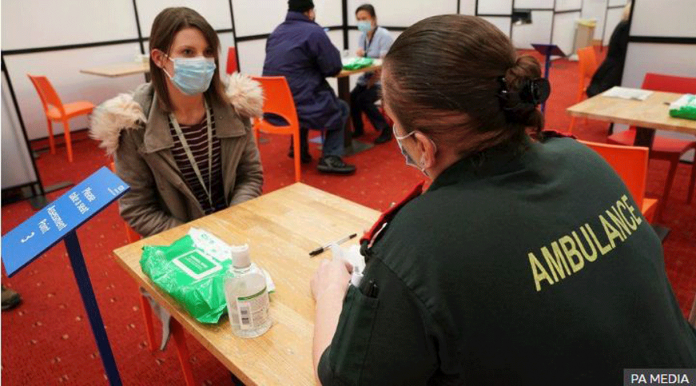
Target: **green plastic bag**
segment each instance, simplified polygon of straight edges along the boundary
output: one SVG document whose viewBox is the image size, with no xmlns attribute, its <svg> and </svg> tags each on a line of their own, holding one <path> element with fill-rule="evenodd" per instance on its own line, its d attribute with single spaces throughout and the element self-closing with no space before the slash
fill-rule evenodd
<svg viewBox="0 0 696 386">
<path fill-rule="evenodd" d="M 193 228 L 189 234 L 178 240 L 170 246 L 144 246 L 140 264 L 143 271 L 153 282 L 179 302 L 189 313 L 193 317 L 202 323 L 213 324 L 218 322 L 220 318 L 226 311 L 226 302 L 223 285 L 225 277 L 232 275 L 229 268 L 232 263 L 226 244 L 204 231 Z"/>
<path fill-rule="evenodd" d="M 685 94 L 676 101 L 670 104 L 669 113 L 671 117 L 682 118 L 693 120 L 696 120 L 696 96 L 691 94 Z"/>
<path fill-rule="evenodd" d="M 360 58 L 356 58 L 352 59 L 343 65 L 343 69 L 348 70 L 356 70 L 371 66 L 373 65 L 374 61 L 372 58 L 358 57 Z"/>
</svg>

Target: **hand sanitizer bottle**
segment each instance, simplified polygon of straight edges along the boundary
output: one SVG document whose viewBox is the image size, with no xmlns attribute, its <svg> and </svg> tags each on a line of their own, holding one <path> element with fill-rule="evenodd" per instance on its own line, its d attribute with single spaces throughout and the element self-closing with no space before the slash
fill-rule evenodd
<svg viewBox="0 0 696 386">
<path fill-rule="evenodd" d="M 248 245 L 232 246 L 231 251 L 233 263 L 231 267 L 233 274 L 225 280 L 225 291 L 230 323 L 234 334 L 241 337 L 251 338 L 260 336 L 270 328 L 272 322 L 269 313 L 269 300 L 265 276 L 251 263 Z"/>
</svg>

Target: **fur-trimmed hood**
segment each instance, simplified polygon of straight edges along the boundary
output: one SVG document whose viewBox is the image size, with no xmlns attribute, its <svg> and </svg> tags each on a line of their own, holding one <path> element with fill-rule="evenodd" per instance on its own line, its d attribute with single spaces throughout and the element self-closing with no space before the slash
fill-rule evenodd
<svg viewBox="0 0 696 386">
<path fill-rule="evenodd" d="M 104 148 L 107 154 L 111 156 L 115 153 L 119 145 L 120 131 L 126 129 L 143 129 L 146 123 L 153 96 L 151 84 L 140 85 L 133 93 L 123 93 L 103 103 L 93 110 L 90 121 L 90 137 L 100 142 L 100 147 Z M 244 118 L 261 117 L 264 97 L 262 88 L 259 83 L 253 80 L 248 76 L 237 73 L 233 73 L 228 80 L 226 88 L 226 94 L 236 114 Z"/>
</svg>

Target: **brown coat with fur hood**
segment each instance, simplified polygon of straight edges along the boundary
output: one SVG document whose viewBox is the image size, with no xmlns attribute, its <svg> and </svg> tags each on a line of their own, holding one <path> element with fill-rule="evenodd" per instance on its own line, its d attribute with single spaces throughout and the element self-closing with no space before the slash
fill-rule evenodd
<svg viewBox="0 0 696 386">
<path fill-rule="evenodd" d="M 204 216 L 204 212 L 194 195 L 183 179 L 171 152 L 174 143 L 169 129 L 168 114 L 159 108 L 152 84 L 140 85 L 132 94 L 122 94 L 100 105 L 92 115 L 91 136 L 99 141 L 108 154 L 114 157 L 117 173 L 132 189 L 119 200 L 120 214 L 135 231 L 144 236 L 149 236 Z M 259 154 L 251 128 L 250 117 L 262 115 L 263 94 L 258 83 L 243 75 L 233 74 L 226 89 L 231 105 L 215 103 L 211 106 L 215 115 L 216 135 L 220 140 L 224 193 L 229 206 L 257 197 L 261 194 L 263 175 Z"/>
</svg>

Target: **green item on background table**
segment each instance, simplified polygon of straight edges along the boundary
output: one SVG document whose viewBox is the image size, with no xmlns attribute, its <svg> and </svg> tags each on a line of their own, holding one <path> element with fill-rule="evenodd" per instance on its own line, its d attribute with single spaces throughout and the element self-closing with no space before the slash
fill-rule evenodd
<svg viewBox="0 0 696 386">
<path fill-rule="evenodd" d="M 696 96 L 691 94 L 685 94 L 676 101 L 670 104 L 669 113 L 671 117 L 682 118 L 693 120 L 696 120 Z"/>
<path fill-rule="evenodd" d="M 360 58 L 354 58 L 350 60 L 343 65 L 343 69 L 351 71 L 369 67 L 373 65 L 374 59 L 370 58 L 358 57 Z"/>
<path fill-rule="evenodd" d="M 224 278 L 232 273 L 228 269 L 232 262 L 228 245 L 207 232 L 193 228 L 189 233 L 169 246 L 144 246 L 140 264 L 143 271 L 153 282 L 180 303 L 189 313 L 193 317 L 202 323 L 217 323 L 222 315 L 226 312 L 226 301 L 223 288 Z"/>
</svg>

